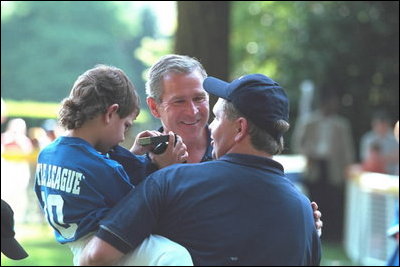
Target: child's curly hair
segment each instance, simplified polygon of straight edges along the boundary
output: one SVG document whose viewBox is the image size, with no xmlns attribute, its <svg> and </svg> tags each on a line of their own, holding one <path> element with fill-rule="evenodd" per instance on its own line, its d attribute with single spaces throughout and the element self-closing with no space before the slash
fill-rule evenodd
<svg viewBox="0 0 400 267">
<path fill-rule="evenodd" d="M 122 119 L 136 111 L 138 115 L 140 111 L 140 101 L 134 86 L 125 73 L 120 69 L 115 67 L 103 65 L 97 65 L 92 69 L 88 70 L 77 78 L 69 96 L 62 101 L 62 106 L 59 115 L 60 125 L 69 130 L 80 128 L 84 123 L 100 114 L 105 113 L 108 107 L 113 104 L 118 104 L 119 108 L 117 112 Z"/>
</svg>

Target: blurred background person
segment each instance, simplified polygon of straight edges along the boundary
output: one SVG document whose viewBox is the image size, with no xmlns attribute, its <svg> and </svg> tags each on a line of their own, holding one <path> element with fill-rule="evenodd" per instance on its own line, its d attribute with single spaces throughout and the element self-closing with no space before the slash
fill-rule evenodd
<svg viewBox="0 0 400 267">
<path fill-rule="evenodd" d="M 62 135 L 63 130 L 62 127 L 60 127 L 56 119 L 47 119 L 42 123 L 41 127 L 45 130 L 48 139 L 48 143 L 50 143 L 55 140 L 58 136 Z"/>
<path fill-rule="evenodd" d="M 360 157 L 364 171 L 371 171 L 380 172 L 393 175 L 399 174 L 399 147 L 392 130 L 391 121 L 385 110 L 379 110 L 374 113 L 371 120 L 371 130 L 364 134 L 361 139 L 360 146 Z M 382 165 L 384 166 L 377 166 Z"/>
<path fill-rule="evenodd" d="M 309 115 L 301 119 L 297 125 L 293 135 L 293 146 L 296 152 L 305 156 L 307 160 L 307 164 L 305 176 L 305 182 L 311 198 L 318 203 L 324 216 L 324 231 L 322 238 L 327 240 L 340 242 L 342 240 L 343 232 L 344 194 L 344 187 L 347 176 L 347 169 L 354 161 L 354 145 L 349 121 L 338 114 L 339 103 L 339 99 L 334 90 L 335 89 L 327 89 L 320 92 L 319 105 L 319 109 L 313 112 Z"/>
<path fill-rule="evenodd" d="M 32 144 L 30 140 L 27 135 L 27 128 L 25 120 L 21 118 L 16 118 L 10 120 L 7 125 L 5 132 L 1 134 L 1 144 L 5 150 L 18 152 L 29 153 L 32 151 Z"/>
<path fill-rule="evenodd" d="M 41 148 L 45 147 L 48 143 L 49 145 L 50 140 L 47 135 L 46 131 L 41 127 L 30 127 L 28 130 L 28 134 L 27 134 L 31 141 L 33 146 L 33 149 L 39 152 Z"/>
<path fill-rule="evenodd" d="M 21 118 L 16 118 L 8 121 L 5 132 L 1 134 L 2 159 L 1 178 L 1 197 L 9 203 L 14 209 L 16 222 L 25 222 L 26 209 L 28 201 L 27 194 L 28 186 L 30 178 L 30 168 L 28 159 L 33 150 L 33 146 L 31 141 L 27 135 L 27 128 L 25 120 Z"/>
<path fill-rule="evenodd" d="M 27 134 L 31 141 L 32 142 L 33 150 L 30 157 L 28 159 L 29 164 L 30 168 L 30 177 L 29 182 L 27 188 L 27 192 L 28 202 L 26 212 L 26 218 L 31 222 L 39 222 L 43 224 L 46 223 L 45 219 L 43 215 L 40 207 L 37 203 L 35 192 L 31 189 L 34 187 L 35 178 L 34 174 L 36 170 L 37 158 L 40 151 L 52 141 L 48 136 L 45 130 L 41 127 L 30 127 Z"/>
<path fill-rule="evenodd" d="M 372 142 L 369 147 L 366 155 L 364 160 L 361 163 L 361 169 L 364 171 L 369 172 L 386 173 L 386 161 L 384 156 L 382 152 L 382 148 L 378 142 Z"/>
</svg>

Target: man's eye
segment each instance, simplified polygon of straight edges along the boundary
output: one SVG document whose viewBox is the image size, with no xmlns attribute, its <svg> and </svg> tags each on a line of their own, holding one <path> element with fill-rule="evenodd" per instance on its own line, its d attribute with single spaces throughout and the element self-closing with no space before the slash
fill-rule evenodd
<svg viewBox="0 0 400 267">
<path fill-rule="evenodd" d="M 202 97 L 198 97 L 194 98 L 194 101 L 197 102 L 202 102 L 206 100 L 206 97 L 204 96 L 200 96 Z"/>
</svg>

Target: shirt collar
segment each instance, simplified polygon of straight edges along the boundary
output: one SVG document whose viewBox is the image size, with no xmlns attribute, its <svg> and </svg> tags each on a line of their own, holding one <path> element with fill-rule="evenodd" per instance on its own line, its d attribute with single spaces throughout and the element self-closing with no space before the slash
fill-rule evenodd
<svg viewBox="0 0 400 267">
<path fill-rule="evenodd" d="M 229 153 L 219 158 L 219 160 L 221 160 L 231 162 L 237 164 L 251 167 L 274 172 L 280 175 L 284 175 L 284 169 L 282 165 L 276 161 L 270 158 L 257 156 L 253 155 L 245 154 Z"/>
</svg>

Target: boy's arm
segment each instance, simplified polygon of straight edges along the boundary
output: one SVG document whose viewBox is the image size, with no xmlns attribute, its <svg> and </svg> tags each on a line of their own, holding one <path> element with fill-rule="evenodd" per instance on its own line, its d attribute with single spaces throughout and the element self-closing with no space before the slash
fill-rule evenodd
<svg viewBox="0 0 400 267">
<path fill-rule="evenodd" d="M 136 186 L 142 181 L 143 181 L 148 174 L 147 173 L 148 165 L 151 165 L 151 160 L 144 156 L 133 155 L 130 151 L 120 146 L 118 146 L 108 153 L 108 154 L 111 159 L 116 161 L 120 163 L 129 177 L 132 184 Z"/>
</svg>

